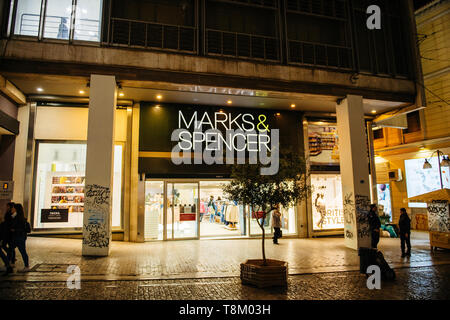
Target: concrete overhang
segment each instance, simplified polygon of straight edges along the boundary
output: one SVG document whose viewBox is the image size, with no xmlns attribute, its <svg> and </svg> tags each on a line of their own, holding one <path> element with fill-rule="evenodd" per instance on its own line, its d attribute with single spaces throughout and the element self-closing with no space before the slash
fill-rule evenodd
<svg viewBox="0 0 450 320">
<path fill-rule="evenodd" d="M 0 69 L 6 72 L 31 74 L 66 75 L 78 77 L 88 77 L 93 73 L 115 75 L 118 81 L 163 83 L 228 88 L 237 88 L 261 91 L 269 91 L 343 97 L 349 94 L 361 95 L 364 99 L 407 103 L 411 104 L 415 102 L 416 88 L 414 81 L 406 79 L 359 74 L 355 77 L 351 71 L 342 71 L 308 67 L 273 64 L 228 58 L 202 57 L 194 55 L 135 49 L 76 45 L 48 42 L 41 42 L 10 39 L 6 47 L 4 56 L 0 64 Z"/>
<path fill-rule="evenodd" d="M 19 134 L 19 121 L 18 121 L 4 112 L 0 110 L 0 135 L 15 135 Z"/>
<path fill-rule="evenodd" d="M 19 104 L 25 104 L 26 102 L 26 98 L 25 96 L 20 90 L 4 77 L 0 75 L 0 91 L 1 91 L 7 96 L 14 101 Z"/>
</svg>

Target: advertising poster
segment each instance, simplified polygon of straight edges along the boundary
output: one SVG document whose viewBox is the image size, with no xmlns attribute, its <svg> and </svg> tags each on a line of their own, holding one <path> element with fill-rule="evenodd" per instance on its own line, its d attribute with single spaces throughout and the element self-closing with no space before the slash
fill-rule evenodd
<svg viewBox="0 0 450 320">
<path fill-rule="evenodd" d="M 378 205 L 383 208 L 384 215 L 388 215 L 392 217 L 391 200 L 390 185 L 388 184 L 377 184 Z"/>
<path fill-rule="evenodd" d="M 309 152 L 310 150 L 310 161 L 314 164 L 339 164 L 339 153 L 338 144 L 337 127 L 332 125 L 318 125 L 312 124 L 308 126 Z"/>
<path fill-rule="evenodd" d="M 312 210 L 313 230 L 318 231 L 323 230 L 340 229 L 344 229 L 344 219 L 342 194 L 341 177 L 337 174 L 322 174 L 318 175 L 311 174 L 311 184 L 313 189 L 312 198 Z"/>
<path fill-rule="evenodd" d="M 405 160 L 405 169 L 408 198 L 423 194 L 440 189 L 441 187 L 440 183 L 438 159 L 436 156 L 431 158 L 427 159 L 433 168 L 427 169 L 423 169 L 423 166 L 425 159 L 415 159 Z M 448 167 L 441 167 L 443 187 L 446 188 L 450 188 L 450 176 Z M 414 203 L 410 202 L 408 207 L 421 207 L 425 208 L 427 207 L 425 203 Z"/>
</svg>

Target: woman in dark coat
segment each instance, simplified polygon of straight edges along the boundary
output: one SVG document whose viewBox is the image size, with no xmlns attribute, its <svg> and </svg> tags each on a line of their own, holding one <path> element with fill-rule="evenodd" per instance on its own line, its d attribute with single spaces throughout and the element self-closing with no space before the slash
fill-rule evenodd
<svg viewBox="0 0 450 320">
<path fill-rule="evenodd" d="M 401 208 L 400 211 L 401 211 L 401 215 L 399 219 L 399 225 L 400 233 L 401 245 L 402 257 L 408 256 L 409 258 L 411 255 L 411 246 L 410 239 L 411 221 L 407 213 L 405 208 Z M 405 242 L 407 247 L 407 251 L 405 254 Z"/>
<path fill-rule="evenodd" d="M 22 205 L 15 203 L 12 212 L 12 218 L 10 228 L 11 233 L 12 237 L 12 251 L 14 252 L 17 247 L 21 255 L 24 263 L 24 267 L 23 272 L 29 271 L 29 260 L 28 255 L 26 251 L 27 227 L 27 223 Z"/>
</svg>

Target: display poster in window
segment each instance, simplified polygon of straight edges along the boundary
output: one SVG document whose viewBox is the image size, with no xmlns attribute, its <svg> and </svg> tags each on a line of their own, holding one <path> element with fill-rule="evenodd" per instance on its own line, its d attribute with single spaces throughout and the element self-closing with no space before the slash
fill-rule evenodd
<svg viewBox="0 0 450 320">
<path fill-rule="evenodd" d="M 405 160 L 405 172 L 408 198 L 423 194 L 440 189 L 441 188 L 440 181 L 438 159 L 437 157 L 426 158 L 432 167 L 428 169 L 423 169 L 425 159 L 415 159 Z M 450 188 L 450 175 L 448 167 L 441 167 L 442 182 L 444 188 Z M 425 208 L 427 207 L 426 203 L 409 202 L 409 207 L 420 207 Z"/>
<path fill-rule="evenodd" d="M 310 160 L 312 164 L 339 164 L 339 151 L 338 144 L 337 127 L 332 125 L 323 125 L 310 124 L 308 127 L 308 132 Z"/>
<path fill-rule="evenodd" d="M 69 209 L 41 209 L 41 223 L 53 223 L 68 222 L 68 217 Z"/>
<path fill-rule="evenodd" d="M 313 230 L 318 231 L 325 230 L 340 229 L 344 229 L 344 222 L 343 207 L 342 192 L 341 179 L 340 175 L 334 174 L 313 174 L 311 177 L 311 184 L 313 189 L 311 201 L 312 201 L 312 212 Z"/>
<path fill-rule="evenodd" d="M 377 184 L 377 185 L 378 206 L 378 207 L 383 209 L 382 210 L 384 215 L 386 216 L 390 216 L 392 221 L 391 197 L 390 188 L 390 184 Z"/>
</svg>

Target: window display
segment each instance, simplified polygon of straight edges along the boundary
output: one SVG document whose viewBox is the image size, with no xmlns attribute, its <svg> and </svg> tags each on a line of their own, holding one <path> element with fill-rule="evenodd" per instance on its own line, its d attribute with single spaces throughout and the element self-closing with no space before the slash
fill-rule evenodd
<svg viewBox="0 0 450 320">
<path fill-rule="evenodd" d="M 423 169 L 424 161 L 426 159 L 415 159 L 405 160 L 405 168 L 407 191 L 408 198 L 423 194 L 440 189 L 440 181 L 438 165 L 438 157 L 433 157 L 428 159 L 428 161 L 432 167 L 431 169 Z M 450 171 L 448 167 L 441 167 L 442 179 L 444 188 L 450 188 Z M 409 202 L 409 207 L 418 207 L 427 208 L 426 203 Z"/>
<path fill-rule="evenodd" d="M 229 183 L 229 181 L 200 181 L 200 230 L 201 236 L 241 236 L 246 234 L 243 207 L 232 201 L 226 198 L 222 190 L 223 186 Z"/>
<path fill-rule="evenodd" d="M 339 153 L 338 144 L 337 127 L 332 125 L 323 125 L 310 124 L 308 127 L 308 133 L 309 145 L 310 159 L 311 163 L 316 164 L 339 164 Z"/>
<path fill-rule="evenodd" d="M 318 231 L 322 230 L 343 229 L 344 225 L 343 204 L 341 178 L 339 174 L 311 174 L 311 185 L 313 189 L 311 201 L 312 201 L 312 210 L 313 230 Z"/>
<path fill-rule="evenodd" d="M 84 200 L 85 173 L 86 155 L 86 144 L 64 143 L 39 143 L 37 146 L 37 168 L 36 172 L 34 226 L 35 229 L 48 228 L 81 228 L 83 224 Z M 115 153 L 112 203 L 112 227 L 121 227 L 121 191 L 122 159 L 122 145 L 115 145 Z M 65 213 L 63 209 L 67 210 L 67 220 Z M 54 217 L 49 220 L 49 216 Z"/>
<path fill-rule="evenodd" d="M 164 181 L 146 181 L 145 184 L 145 232 L 145 240 L 163 240 L 163 236 L 164 218 L 163 214 L 164 212 Z"/>
</svg>

